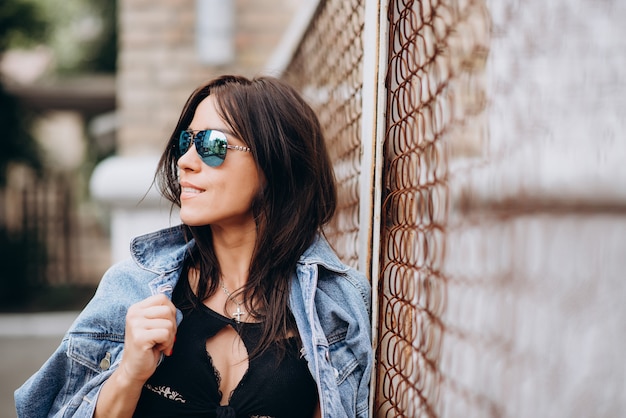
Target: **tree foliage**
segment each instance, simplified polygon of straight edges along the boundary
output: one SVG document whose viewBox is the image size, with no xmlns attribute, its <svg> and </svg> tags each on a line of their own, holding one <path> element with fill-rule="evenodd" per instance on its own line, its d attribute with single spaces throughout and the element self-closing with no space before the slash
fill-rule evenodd
<svg viewBox="0 0 626 418">
<path fill-rule="evenodd" d="M 43 40 L 47 32 L 48 25 L 41 9 L 37 4 L 26 0 L 3 0 L 0 3 L 0 53 L 4 52 L 10 47 L 27 46 L 39 41 Z"/>
<path fill-rule="evenodd" d="M 7 92 L 2 83 L 0 83 L 0 127 L 2 131 L 0 138 L 0 145 L 2 149 L 0 156 L 0 186 L 6 183 L 7 168 L 11 162 L 18 162 L 25 163 L 33 167 L 39 168 L 41 164 L 40 154 L 36 142 L 29 132 L 28 127 L 30 116 L 28 111 L 22 107 L 17 99 Z M 39 7 L 35 3 L 25 0 L 1 0 L 0 5 L 0 55 L 10 47 L 27 45 L 42 41 L 46 35 L 48 26 Z"/>
<path fill-rule="evenodd" d="M 2 130 L 0 137 L 0 145 L 2 148 L 0 155 L 0 187 L 6 183 L 7 171 L 11 163 L 22 163 L 39 170 L 42 168 L 40 150 L 36 142 L 30 133 L 28 127 L 30 118 L 30 114 L 21 107 L 17 99 L 13 96 L 5 91 L 0 83 L 0 126 Z"/>
</svg>

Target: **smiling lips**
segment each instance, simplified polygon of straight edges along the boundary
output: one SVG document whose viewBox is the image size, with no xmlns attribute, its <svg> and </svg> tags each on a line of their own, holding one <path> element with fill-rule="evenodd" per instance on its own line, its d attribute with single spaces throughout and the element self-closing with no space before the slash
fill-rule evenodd
<svg viewBox="0 0 626 418">
<path fill-rule="evenodd" d="M 181 187 L 181 192 L 184 193 L 198 193 L 202 192 L 202 190 L 191 187 L 183 187 L 182 189 Z"/>
<path fill-rule="evenodd" d="M 204 192 L 204 190 L 187 184 L 188 185 L 181 185 L 181 199 L 187 197 L 191 197 L 200 193 Z"/>
</svg>

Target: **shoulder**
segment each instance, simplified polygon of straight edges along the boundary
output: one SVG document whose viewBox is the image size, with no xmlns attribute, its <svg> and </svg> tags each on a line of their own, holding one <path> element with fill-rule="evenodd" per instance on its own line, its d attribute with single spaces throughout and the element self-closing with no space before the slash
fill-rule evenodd
<svg viewBox="0 0 626 418">
<path fill-rule="evenodd" d="M 150 296 L 149 282 L 154 278 L 155 274 L 143 270 L 137 266 L 135 262 L 130 259 L 113 265 L 103 276 L 93 297 L 80 314 L 72 326 L 69 332 L 78 333 L 123 333 L 124 321 L 128 308 L 133 304 Z"/>
<path fill-rule="evenodd" d="M 317 288 L 320 289 L 331 298 L 343 303 L 354 304 L 365 304 L 367 311 L 370 312 L 371 298 L 371 285 L 363 273 L 347 265 L 341 261 L 332 247 L 328 242 L 323 235 L 319 234 L 310 246 L 301 257 L 299 261 L 300 267 L 312 266 L 316 266 L 317 270 Z"/>
<path fill-rule="evenodd" d="M 369 313 L 371 309 L 371 286 L 364 274 L 353 268 L 349 268 L 345 271 L 341 272 L 332 271 L 322 267 L 319 268 L 317 288 L 333 299 L 345 306 L 363 305 Z"/>
<path fill-rule="evenodd" d="M 147 270 L 140 267 L 135 260 L 129 258 L 113 265 L 106 271 L 101 280 L 98 287 L 98 293 L 107 293 L 111 291 L 122 292 L 126 290 L 131 291 L 135 288 L 143 286 L 158 274 Z"/>
</svg>

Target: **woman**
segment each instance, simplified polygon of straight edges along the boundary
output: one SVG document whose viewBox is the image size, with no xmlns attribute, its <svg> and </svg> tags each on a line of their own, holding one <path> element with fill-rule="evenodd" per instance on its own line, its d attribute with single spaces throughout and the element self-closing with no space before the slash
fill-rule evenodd
<svg viewBox="0 0 626 418">
<path fill-rule="evenodd" d="M 113 266 L 105 275 L 95 295 L 67 333 L 60 346 L 47 363 L 16 392 L 17 416 L 100 417 L 368 417 L 368 393 L 372 362 L 369 315 L 370 287 L 364 276 L 341 263 L 319 231 L 332 216 L 337 202 L 334 178 L 321 129 L 315 113 L 292 88 L 271 77 L 250 80 L 235 76 L 222 76 L 197 89 L 188 100 L 156 171 L 161 194 L 180 207 L 182 225 L 134 239 L 131 248 L 133 259 Z"/>
</svg>

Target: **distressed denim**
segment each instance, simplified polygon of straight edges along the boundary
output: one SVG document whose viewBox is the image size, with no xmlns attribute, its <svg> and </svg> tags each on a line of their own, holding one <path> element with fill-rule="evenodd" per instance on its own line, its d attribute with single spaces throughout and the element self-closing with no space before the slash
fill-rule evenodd
<svg viewBox="0 0 626 418">
<path fill-rule="evenodd" d="M 125 317 L 129 306 L 154 294 L 163 293 L 170 296 L 181 272 L 184 258 L 195 242 L 185 242 L 180 226 L 135 238 L 131 245 L 132 258 L 111 267 L 103 277 L 93 298 L 73 323 L 58 348 L 42 367 L 14 393 L 18 418 L 57 417 L 92 417 L 101 386 L 119 365 L 123 352 Z M 340 262 L 330 246 L 321 235 L 298 260 L 292 283 L 289 301 L 303 344 L 303 354 L 307 361 L 311 373 L 317 383 L 321 409 L 323 418 L 368 417 L 369 384 L 373 361 L 370 320 L 370 285 L 362 274 Z M 179 323 L 183 316 L 178 311 L 177 318 Z"/>
</svg>

